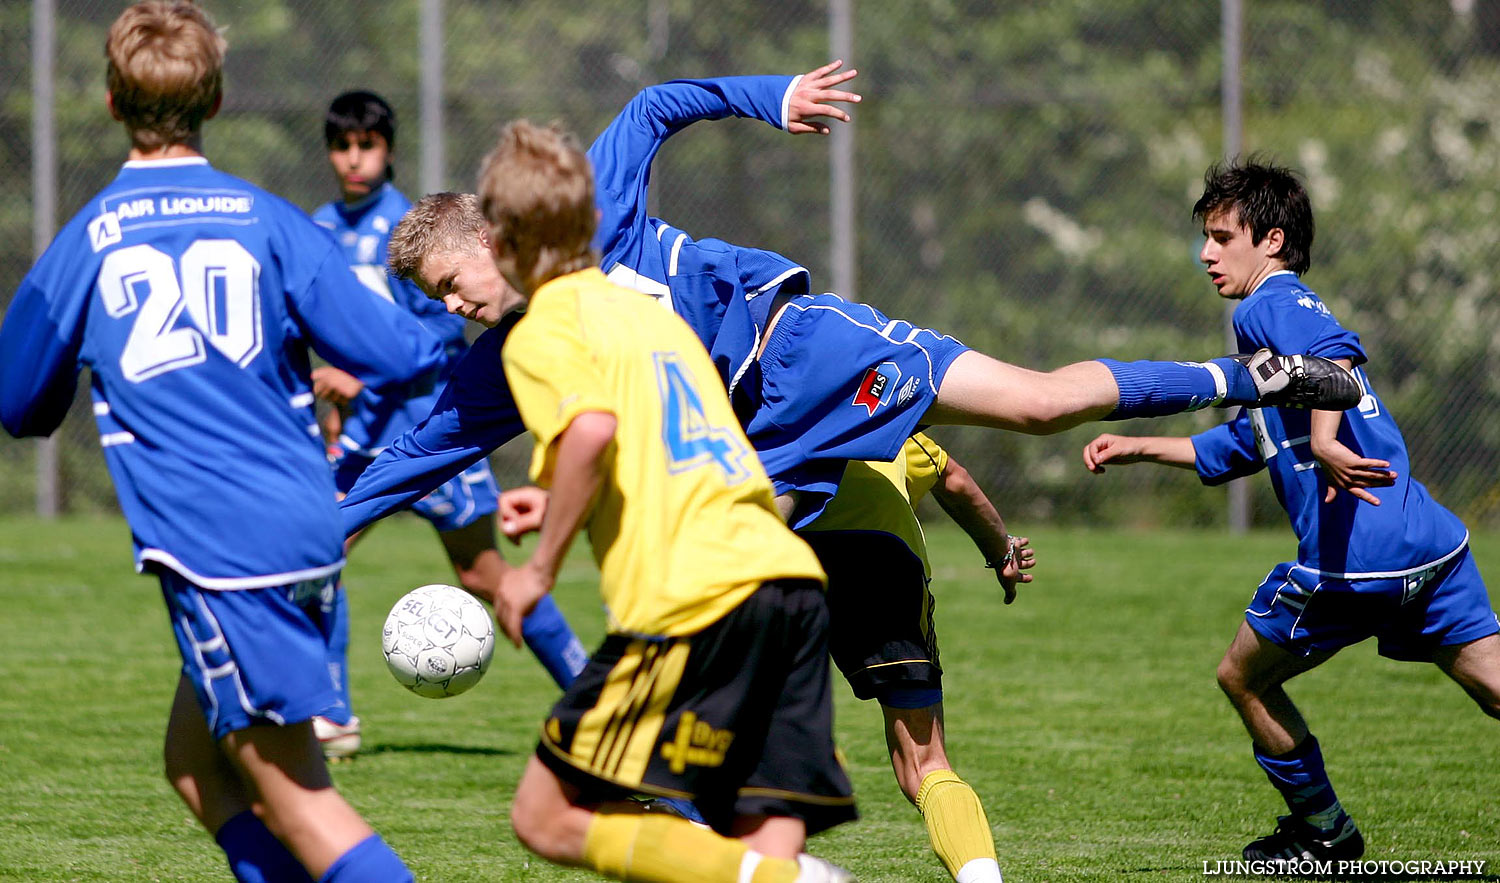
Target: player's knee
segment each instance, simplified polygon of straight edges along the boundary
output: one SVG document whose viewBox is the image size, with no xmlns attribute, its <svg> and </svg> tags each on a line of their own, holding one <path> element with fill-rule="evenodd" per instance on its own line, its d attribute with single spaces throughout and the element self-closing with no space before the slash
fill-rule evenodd
<svg viewBox="0 0 1500 883">
<path fill-rule="evenodd" d="M 1500 689 L 1497 689 L 1497 685 L 1484 683 L 1465 684 L 1465 689 L 1481 710 L 1489 717 L 1500 720 Z"/>
<path fill-rule="evenodd" d="M 1219 686 L 1232 703 L 1239 705 L 1250 698 L 1253 694 L 1247 679 L 1243 670 L 1230 659 L 1226 658 L 1220 662 L 1216 671 L 1216 679 Z"/>
<path fill-rule="evenodd" d="M 539 812 L 527 802 L 517 799 L 512 808 L 510 819 L 512 827 L 518 839 L 527 849 L 541 857 L 555 862 L 567 860 L 571 858 L 559 833 L 558 826 L 554 824 L 552 819 Z"/>
</svg>

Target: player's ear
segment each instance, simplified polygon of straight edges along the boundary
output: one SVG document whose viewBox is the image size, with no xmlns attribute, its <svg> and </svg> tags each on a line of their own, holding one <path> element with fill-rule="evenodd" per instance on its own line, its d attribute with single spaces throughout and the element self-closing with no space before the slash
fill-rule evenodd
<svg viewBox="0 0 1500 883">
<path fill-rule="evenodd" d="M 116 108 L 113 93 L 107 90 L 106 93 L 106 105 L 112 119 L 119 121 L 123 118 L 120 113 Z"/>
<path fill-rule="evenodd" d="M 1275 258 L 1282 258 L 1286 240 L 1285 231 L 1279 227 L 1273 227 L 1266 234 L 1263 239 L 1267 246 L 1267 256 Z"/>
<path fill-rule="evenodd" d="M 223 99 L 223 93 L 222 88 L 216 90 L 212 104 L 204 118 L 206 120 L 215 117 L 221 108 Z"/>
</svg>

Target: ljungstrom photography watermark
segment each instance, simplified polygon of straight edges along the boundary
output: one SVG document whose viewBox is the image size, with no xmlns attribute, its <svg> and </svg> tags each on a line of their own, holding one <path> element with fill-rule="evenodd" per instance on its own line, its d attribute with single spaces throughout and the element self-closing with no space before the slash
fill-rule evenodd
<svg viewBox="0 0 1500 883">
<path fill-rule="evenodd" d="M 1296 859 L 1270 859 L 1256 860 L 1234 859 L 1203 862 L 1202 875 L 1206 877 L 1259 877 L 1399 880 L 1403 878 L 1418 879 L 1468 879 L 1484 877 L 1488 860 L 1436 860 L 1432 859 L 1410 860 L 1391 859 L 1333 860 Z"/>
</svg>

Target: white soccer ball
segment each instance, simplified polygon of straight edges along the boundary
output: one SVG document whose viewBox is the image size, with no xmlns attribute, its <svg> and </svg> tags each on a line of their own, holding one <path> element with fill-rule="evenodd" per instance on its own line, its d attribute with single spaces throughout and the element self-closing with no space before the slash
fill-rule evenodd
<svg viewBox="0 0 1500 883">
<path fill-rule="evenodd" d="M 429 698 L 444 698 L 465 692 L 478 682 L 490 664 L 495 642 L 493 620 L 484 605 L 462 589 L 448 585 L 435 584 L 418 587 L 397 601 L 387 617 L 382 632 L 382 649 L 389 669 L 398 682 L 419 695 Z"/>
</svg>

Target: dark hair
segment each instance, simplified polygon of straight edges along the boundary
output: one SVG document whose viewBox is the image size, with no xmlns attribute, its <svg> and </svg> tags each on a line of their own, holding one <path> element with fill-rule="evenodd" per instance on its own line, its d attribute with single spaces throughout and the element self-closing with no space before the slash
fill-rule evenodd
<svg viewBox="0 0 1500 883">
<path fill-rule="evenodd" d="M 1249 228 L 1253 244 L 1259 244 L 1272 229 L 1280 228 L 1284 235 L 1284 243 L 1278 255 L 1288 269 L 1300 275 L 1309 269 L 1315 226 L 1309 198 L 1301 181 L 1294 171 L 1253 155 L 1248 158 L 1213 164 L 1205 173 L 1203 194 L 1193 206 L 1193 217 L 1199 221 L 1232 208 L 1237 214 L 1240 224 Z"/>
<path fill-rule="evenodd" d="M 344 135 L 354 131 L 379 133 L 384 139 L 393 152 L 396 145 L 396 118 L 393 109 L 382 97 L 370 91 L 354 90 L 339 95 L 331 102 L 325 115 L 324 128 L 325 144 L 331 146 Z M 388 162 L 386 172 L 387 179 L 394 179 L 394 168 Z"/>
</svg>

